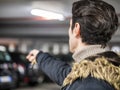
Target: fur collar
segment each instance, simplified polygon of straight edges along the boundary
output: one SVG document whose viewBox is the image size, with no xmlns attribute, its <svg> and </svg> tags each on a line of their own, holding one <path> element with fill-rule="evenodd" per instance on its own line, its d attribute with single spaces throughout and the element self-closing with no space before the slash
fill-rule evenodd
<svg viewBox="0 0 120 90">
<path fill-rule="evenodd" d="M 120 67 L 118 66 L 113 65 L 112 63 L 107 60 L 107 58 L 103 57 L 99 58 L 97 58 L 93 61 L 89 60 L 83 60 L 78 63 L 74 63 L 71 71 L 65 79 L 63 83 L 63 86 L 65 86 L 69 84 L 72 84 L 76 79 L 81 78 L 85 78 L 89 76 L 90 75 L 95 78 L 107 81 L 108 83 L 116 88 L 116 90 L 120 90 Z"/>
</svg>

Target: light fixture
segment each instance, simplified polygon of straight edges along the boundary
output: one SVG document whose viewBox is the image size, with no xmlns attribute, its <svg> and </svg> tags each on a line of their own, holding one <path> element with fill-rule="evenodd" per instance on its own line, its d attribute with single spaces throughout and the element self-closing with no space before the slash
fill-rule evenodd
<svg viewBox="0 0 120 90">
<path fill-rule="evenodd" d="M 37 9 L 32 9 L 31 12 L 31 14 L 36 16 L 40 16 L 49 20 L 53 20 L 52 19 L 63 21 L 64 20 L 64 16 L 61 14 L 49 11 Z"/>
</svg>

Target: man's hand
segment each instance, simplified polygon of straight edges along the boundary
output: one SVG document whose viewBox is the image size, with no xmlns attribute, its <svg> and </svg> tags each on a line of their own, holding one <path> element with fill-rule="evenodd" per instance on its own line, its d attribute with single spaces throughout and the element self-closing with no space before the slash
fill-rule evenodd
<svg viewBox="0 0 120 90">
<path fill-rule="evenodd" d="M 33 64 L 37 63 L 36 62 L 36 57 L 39 52 L 40 51 L 35 49 L 31 51 L 30 52 L 27 56 L 26 58 Z"/>
</svg>

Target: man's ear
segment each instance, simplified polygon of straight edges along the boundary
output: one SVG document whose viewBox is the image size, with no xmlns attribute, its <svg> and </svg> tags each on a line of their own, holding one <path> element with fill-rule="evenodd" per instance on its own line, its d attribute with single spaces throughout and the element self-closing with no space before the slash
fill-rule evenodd
<svg viewBox="0 0 120 90">
<path fill-rule="evenodd" d="M 79 37 L 80 35 L 80 24 L 79 23 L 75 23 L 75 27 L 74 28 L 73 33 L 75 37 Z"/>
</svg>

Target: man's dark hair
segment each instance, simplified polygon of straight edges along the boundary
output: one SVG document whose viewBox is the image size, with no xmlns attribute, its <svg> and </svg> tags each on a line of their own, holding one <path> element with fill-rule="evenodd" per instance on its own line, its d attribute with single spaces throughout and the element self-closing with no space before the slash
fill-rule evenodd
<svg viewBox="0 0 120 90">
<path fill-rule="evenodd" d="M 106 45 L 111 38 L 113 34 L 114 34 L 118 27 L 118 18 L 116 14 L 115 10 L 113 6 L 101 0 L 80 0 L 78 1 L 73 3 L 72 12 L 72 31 L 75 25 L 75 23 L 79 23 L 80 25 L 80 30 L 81 30 L 80 32 L 82 40 L 82 42 L 85 42 L 87 44 L 99 44 L 103 46 L 107 46 Z"/>
</svg>

